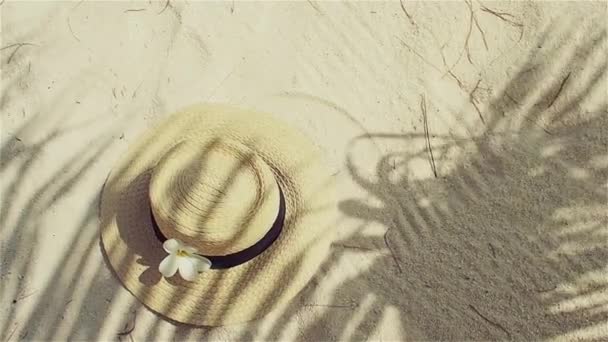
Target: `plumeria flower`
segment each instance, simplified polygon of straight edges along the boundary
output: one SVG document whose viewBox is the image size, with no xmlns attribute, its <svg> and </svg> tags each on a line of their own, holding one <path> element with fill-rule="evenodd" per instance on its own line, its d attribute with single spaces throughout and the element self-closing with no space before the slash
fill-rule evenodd
<svg viewBox="0 0 608 342">
<path fill-rule="evenodd" d="M 195 254 L 197 252 L 195 248 L 185 245 L 180 241 L 176 239 L 168 239 L 163 244 L 163 248 L 169 255 L 162 260 L 158 268 L 161 274 L 165 277 L 172 277 L 178 270 L 182 278 L 189 281 L 193 281 L 199 273 L 210 269 L 211 265 L 211 261 L 205 257 Z"/>
</svg>

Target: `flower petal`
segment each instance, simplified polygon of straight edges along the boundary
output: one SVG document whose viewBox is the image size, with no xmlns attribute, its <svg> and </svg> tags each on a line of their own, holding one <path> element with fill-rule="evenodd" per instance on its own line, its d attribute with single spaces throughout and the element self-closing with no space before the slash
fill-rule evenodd
<svg viewBox="0 0 608 342">
<path fill-rule="evenodd" d="M 212 264 L 212 263 L 208 258 L 198 255 L 194 255 L 190 258 L 192 258 L 196 268 L 198 272 L 203 272 L 210 269 Z"/>
<path fill-rule="evenodd" d="M 193 247 L 185 245 L 182 245 L 181 248 L 183 250 L 190 254 L 198 253 L 197 252 L 197 250 Z"/>
<path fill-rule="evenodd" d="M 165 277 L 172 277 L 176 272 L 178 268 L 178 258 L 175 254 L 170 254 L 161 261 L 158 268 L 161 274 Z"/>
<path fill-rule="evenodd" d="M 178 264 L 179 272 L 183 279 L 190 281 L 196 280 L 198 273 L 195 262 L 196 259 L 189 257 L 178 257 Z"/>
<path fill-rule="evenodd" d="M 163 247 L 166 252 L 169 253 L 177 253 L 178 250 L 182 245 L 181 241 L 180 241 L 176 239 L 168 239 L 163 243 Z"/>
</svg>

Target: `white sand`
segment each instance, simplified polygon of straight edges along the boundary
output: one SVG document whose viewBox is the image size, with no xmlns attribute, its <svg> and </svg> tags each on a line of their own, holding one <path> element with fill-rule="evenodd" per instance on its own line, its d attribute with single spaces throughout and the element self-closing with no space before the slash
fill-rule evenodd
<svg viewBox="0 0 608 342">
<path fill-rule="evenodd" d="M 5 1 L 0 5 L 2 88 L 1 107 L 0 332 L 1 340 L 108 340 L 127 330 L 134 341 L 183 339 L 236 340 L 486 340 L 493 339 L 539 340 L 608 339 L 608 229 L 607 210 L 608 146 L 606 2 L 482 3 L 500 16 L 485 11 L 477 1 L 472 2 L 473 18 L 467 2 L 405 2 L 405 12 L 399 2 L 328 3 L 230 2 L 145 2 L 41 2 Z M 164 322 L 140 305 L 111 274 L 101 256 L 98 237 L 97 202 L 101 185 L 114 163 L 138 134 L 171 112 L 194 102 L 224 102 L 275 113 L 300 126 L 325 148 L 350 182 L 344 185 L 338 241 L 318 276 L 290 306 L 249 324 L 209 329 L 193 329 Z M 424 94 L 436 177 L 431 166 L 420 103 Z"/>
</svg>

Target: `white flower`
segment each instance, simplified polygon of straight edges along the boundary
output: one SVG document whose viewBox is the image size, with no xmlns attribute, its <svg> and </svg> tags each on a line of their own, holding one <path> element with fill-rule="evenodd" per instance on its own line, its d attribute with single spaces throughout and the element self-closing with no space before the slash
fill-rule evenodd
<svg viewBox="0 0 608 342">
<path fill-rule="evenodd" d="M 185 245 L 180 241 L 176 239 L 168 239 L 163 244 L 163 248 L 169 255 L 163 259 L 158 268 L 161 274 L 165 277 L 172 277 L 178 270 L 182 278 L 189 281 L 194 281 L 198 273 L 210 269 L 211 265 L 211 261 L 205 257 L 195 254 L 197 249 Z"/>
</svg>

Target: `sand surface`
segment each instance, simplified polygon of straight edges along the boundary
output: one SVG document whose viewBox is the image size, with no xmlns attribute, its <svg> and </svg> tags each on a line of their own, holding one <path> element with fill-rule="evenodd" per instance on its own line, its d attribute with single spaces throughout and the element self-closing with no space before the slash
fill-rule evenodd
<svg viewBox="0 0 608 342">
<path fill-rule="evenodd" d="M 1 1 L 1 80 L 0 339 L 5 340 L 214 340 L 402 341 L 415 340 L 608 340 L 608 228 L 607 211 L 608 143 L 606 2 L 297 2 L 103 2 L 7 1 Z M 331 255 L 312 282 L 290 305 L 249 324 L 196 330 L 164 322 L 139 304 L 115 279 L 104 262 L 99 248 L 98 200 L 102 183 L 116 161 L 140 133 L 174 111 L 196 102 L 220 102 L 274 113 L 300 127 L 325 149 L 346 180 L 340 195 L 341 217 Z"/>
</svg>

